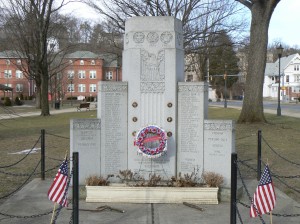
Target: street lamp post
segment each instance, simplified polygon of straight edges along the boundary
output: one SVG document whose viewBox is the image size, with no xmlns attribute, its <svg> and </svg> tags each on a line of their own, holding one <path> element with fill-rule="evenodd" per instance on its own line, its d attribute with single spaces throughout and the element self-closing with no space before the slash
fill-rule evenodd
<svg viewBox="0 0 300 224">
<path fill-rule="evenodd" d="M 278 58 L 279 62 L 279 67 L 278 82 L 278 103 L 277 112 L 277 116 L 281 116 L 280 98 L 280 88 L 281 90 L 280 83 L 280 76 L 281 78 L 280 69 L 280 60 L 282 56 L 283 48 L 281 44 L 277 47 Z"/>
<path fill-rule="evenodd" d="M 73 98 L 72 94 L 73 90 L 73 80 L 72 77 L 70 81 L 71 85 L 70 89 L 71 91 L 71 106 L 73 106 Z"/>
<path fill-rule="evenodd" d="M 225 64 L 225 68 L 224 81 L 225 82 L 224 85 L 224 108 L 227 108 L 227 70 L 226 72 L 227 68 L 227 64 Z"/>
</svg>

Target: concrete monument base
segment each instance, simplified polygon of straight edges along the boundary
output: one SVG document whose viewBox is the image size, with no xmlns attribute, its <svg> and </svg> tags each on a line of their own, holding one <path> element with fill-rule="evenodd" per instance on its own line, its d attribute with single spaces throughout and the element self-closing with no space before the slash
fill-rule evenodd
<svg viewBox="0 0 300 224">
<path fill-rule="evenodd" d="M 219 188 L 193 187 L 186 187 L 182 188 L 178 187 L 139 187 L 117 186 L 86 186 L 86 194 L 87 192 L 86 202 L 106 202 L 129 203 L 183 203 L 183 202 L 199 204 L 218 204 L 218 192 Z"/>
</svg>

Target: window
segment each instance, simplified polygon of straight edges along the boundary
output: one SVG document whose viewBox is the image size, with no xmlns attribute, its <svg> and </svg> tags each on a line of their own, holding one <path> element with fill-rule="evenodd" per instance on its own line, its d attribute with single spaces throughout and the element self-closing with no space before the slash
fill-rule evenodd
<svg viewBox="0 0 300 224">
<path fill-rule="evenodd" d="M 12 78 L 12 70 L 4 70 L 4 78 Z"/>
<path fill-rule="evenodd" d="M 12 84 L 3 84 L 8 87 L 12 87 Z"/>
<path fill-rule="evenodd" d="M 286 75 L 286 82 L 289 82 L 289 75 Z"/>
<path fill-rule="evenodd" d="M 78 87 L 78 92 L 85 92 L 86 91 L 85 86 L 85 84 L 79 84 Z"/>
<path fill-rule="evenodd" d="M 80 60 L 80 65 L 84 65 L 84 60 Z"/>
<path fill-rule="evenodd" d="M 69 64 L 72 65 L 73 65 L 73 61 L 71 60 L 69 60 Z"/>
<path fill-rule="evenodd" d="M 294 67 L 294 71 L 299 71 L 299 64 L 295 64 Z"/>
<path fill-rule="evenodd" d="M 16 84 L 16 92 L 23 92 L 23 84 Z"/>
<path fill-rule="evenodd" d="M 7 59 L 6 61 L 6 65 L 10 65 L 10 60 Z"/>
<path fill-rule="evenodd" d="M 107 73 L 106 71 L 105 79 L 108 80 L 112 80 L 113 79 L 113 75 L 112 71 L 108 71 Z"/>
<path fill-rule="evenodd" d="M 300 82 L 300 76 L 295 76 L 295 82 Z"/>
<path fill-rule="evenodd" d="M 89 78 L 92 79 L 96 79 L 96 72 L 97 71 L 93 70 L 89 72 Z"/>
<path fill-rule="evenodd" d="M 78 78 L 81 79 L 85 79 L 85 71 L 81 70 L 78 72 Z"/>
<path fill-rule="evenodd" d="M 92 60 L 91 63 L 91 65 L 95 65 L 95 60 Z"/>
<path fill-rule="evenodd" d="M 96 92 L 96 84 L 90 84 L 89 91 L 92 92 Z"/>
<path fill-rule="evenodd" d="M 68 84 L 68 92 L 74 92 L 74 84 Z"/>
<path fill-rule="evenodd" d="M 17 65 L 21 65 L 21 63 L 22 63 L 20 59 L 19 59 L 16 61 Z"/>
<path fill-rule="evenodd" d="M 18 70 L 16 70 L 16 79 L 22 79 L 23 78 L 23 74 L 22 71 Z"/>
<path fill-rule="evenodd" d="M 74 79 L 74 70 L 69 70 L 67 73 L 68 79 Z"/>
</svg>

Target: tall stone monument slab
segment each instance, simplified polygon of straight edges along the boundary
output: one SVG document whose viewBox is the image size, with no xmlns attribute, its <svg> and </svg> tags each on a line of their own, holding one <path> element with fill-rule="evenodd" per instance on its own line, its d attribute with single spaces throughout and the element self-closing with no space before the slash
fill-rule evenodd
<svg viewBox="0 0 300 224">
<path fill-rule="evenodd" d="M 159 174 L 169 177 L 175 175 L 176 171 L 177 138 L 176 134 L 177 130 L 177 83 L 184 80 L 184 64 L 183 37 L 181 21 L 172 17 L 134 17 L 125 22 L 125 39 L 123 55 L 123 81 L 129 82 L 128 90 L 128 169 L 145 173 L 154 171 Z M 134 142 L 134 138 L 140 129 L 149 125 L 155 125 L 165 130 L 169 134 L 167 145 L 167 153 L 159 158 L 153 159 L 149 159 L 138 154 Z"/>
</svg>

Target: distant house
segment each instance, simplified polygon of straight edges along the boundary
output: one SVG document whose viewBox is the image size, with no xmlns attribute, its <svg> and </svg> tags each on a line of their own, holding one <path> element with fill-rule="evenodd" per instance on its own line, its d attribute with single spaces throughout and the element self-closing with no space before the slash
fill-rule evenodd
<svg viewBox="0 0 300 224">
<path fill-rule="evenodd" d="M 280 92 L 280 99 L 286 101 L 294 100 L 300 97 L 300 57 L 299 53 L 284 57 L 280 58 L 280 72 L 279 71 L 279 62 L 278 58 L 274 63 L 266 63 L 265 76 L 263 90 L 263 97 L 278 98 L 278 81 L 279 81 L 278 77 L 280 73 L 280 83 L 281 87 Z"/>
</svg>

